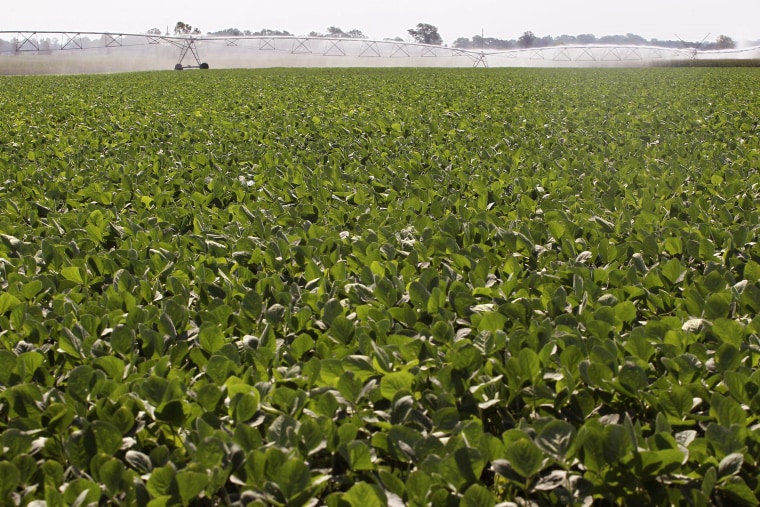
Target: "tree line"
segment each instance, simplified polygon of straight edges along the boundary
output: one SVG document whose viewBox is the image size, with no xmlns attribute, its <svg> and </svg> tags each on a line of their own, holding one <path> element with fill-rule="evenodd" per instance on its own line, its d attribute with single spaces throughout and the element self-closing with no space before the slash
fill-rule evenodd
<svg viewBox="0 0 760 507">
<path fill-rule="evenodd" d="M 642 36 L 630 33 L 623 35 L 609 35 L 598 37 L 592 34 L 568 35 L 562 35 L 557 37 L 547 36 L 539 37 L 531 31 L 526 31 L 519 38 L 507 40 L 476 35 L 471 38 L 460 37 L 454 41 L 453 47 L 464 49 L 492 49 L 499 50 L 548 47 L 562 45 L 589 45 L 593 44 L 612 45 L 632 45 L 636 46 L 647 45 L 668 48 L 698 48 L 703 50 L 732 49 L 736 47 L 735 41 L 729 36 L 721 35 L 713 42 L 704 41 L 700 42 L 691 42 L 680 40 L 674 40 L 646 39 Z"/>
<path fill-rule="evenodd" d="M 527 48 L 538 48 L 565 45 L 582 45 L 597 44 L 620 45 L 647 45 L 668 48 L 689 48 L 707 50 L 732 49 L 736 47 L 735 41 L 729 36 L 721 35 L 714 41 L 691 42 L 680 40 L 669 40 L 647 39 L 635 34 L 596 36 L 592 34 L 549 36 L 537 36 L 531 31 L 526 31 L 516 39 L 502 39 L 477 35 L 470 37 L 459 37 L 452 43 L 452 47 L 462 49 L 505 50 Z M 420 23 L 406 31 L 413 42 L 435 45 L 443 45 L 443 39 L 436 26 L 426 23 Z M 294 36 L 290 32 L 282 30 L 263 29 L 256 31 L 229 28 L 213 32 L 207 32 L 208 36 Z M 367 39 L 360 29 L 343 30 L 336 26 L 330 26 L 325 33 L 313 31 L 309 33 L 309 37 L 321 37 Z M 179 20 L 174 27 L 174 35 L 202 35 L 202 30 Z M 43 39 L 40 43 L 40 49 L 45 50 L 56 49 L 59 44 L 57 40 Z M 14 41 L 4 41 L 0 38 L 0 51 L 14 51 Z M 162 35 L 162 31 L 157 28 L 151 28 L 145 34 Z M 399 36 L 388 40 L 403 41 Z"/>
<path fill-rule="evenodd" d="M 502 39 L 475 35 L 470 38 L 460 37 L 453 42 L 452 47 L 463 49 L 484 49 L 499 50 L 548 47 L 560 45 L 583 45 L 596 44 L 619 45 L 648 45 L 669 48 L 697 48 L 705 50 L 732 49 L 736 47 L 735 41 L 729 36 L 721 35 L 714 41 L 689 42 L 681 40 L 671 40 L 647 39 L 635 34 L 596 36 L 592 34 L 549 36 L 537 36 L 531 31 L 526 31 L 518 39 Z M 406 31 L 414 42 L 435 45 L 443 45 L 443 39 L 436 26 L 426 23 L 420 23 Z M 309 37 L 366 38 L 361 30 L 353 29 L 346 32 L 335 26 L 329 26 L 326 34 L 311 32 Z M 233 28 L 208 34 L 217 36 L 234 35 L 293 35 L 288 32 L 265 30 L 258 32 L 242 31 Z M 398 37 L 392 40 L 402 40 Z"/>
</svg>

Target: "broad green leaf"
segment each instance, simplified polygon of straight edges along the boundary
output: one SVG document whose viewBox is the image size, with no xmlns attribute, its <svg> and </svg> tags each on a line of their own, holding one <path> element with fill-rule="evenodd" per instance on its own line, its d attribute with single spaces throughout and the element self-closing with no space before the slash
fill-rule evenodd
<svg viewBox="0 0 760 507">
<path fill-rule="evenodd" d="M 352 507 L 383 507 L 387 505 L 387 500 L 386 496 L 378 486 L 369 484 L 365 482 L 359 482 L 355 484 L 343 495 L 342 500 L 346 502 Z"/>
<path fill-rule="evenodd" d="M 334 298 L 327 301 L 327 302 L 322 310 L 322 319 L 327 325 L 331 325 L 331 324 L 336 317 L 343 314 L 344 310 L 339 300 Z"/>
<path fill-rule="evenodd" d="M 85 506 L 97 503 L 101 496 L 101 492 L 99 486 L 94 482 L 88 479 L 78 478 L 68 483 L 63 494 L 63 499 L 66 504 L 72 506 L 76 505 L 81 506 Z"/>
<path fill-rule="evenodd" d="M 166 495 L 174 495 L 178 493 L 178 487 L 176 479 L 177 472 L 175 467 L 172 463 L 159 468 L 154 468 L 150 474 L 146 484 L 147 489 L 153 497 L 160 497 Z"/>
<path fill-rule="evenodd" d="M 506 316 L 498 312 L 485 312 L 480 316 L 480 320 L 478 324 L 478 330 L 483 331 L 496 332 L 494 331 L 503 330 L 508 320 Z"/>
<path fill-rule="evenodd" d="M 720 489 L 727 498 L 728 501 L 737 506 L 750 506 L 757 505 L 760 500 L 741 477 L 732 477 L 727 483 L 720 486 Z"/>
<path fill-rule="evenodd" d="M 427 288 L 418 281 L 414 281 L 409 284 L 408 289 L 410 299 L 413 305 L 418 308 L 425 309 L 427 308 L 429 299 L 430 299 L 431 295 Z"/>
<path fill-rule="evenodd" d="M 130 354 L 135 346 L 136 340 L 135 330 L 131 329 L 124 325 L 118 325 L 112 330 L 110 337 L 110 342 L 114 351 L 127 356 Z"/>
<path fill-rule="evenodd" d="M 21 475 L 16 466 L 9 462 L 5 461 L 0 463 L 0 473 L 3 479 L 0 482 L 0 498 L 4 503 L 8 501 L 12 492 L 14 492 L 21 482 Z"/>
<path fill-rule="evenodd" d="M 16 297 L 6 292 L 0 293 L 0 316 L 8 312 L 8 311 L 21 304 L 21 301 Z"/>
<path fill-rule="evenodd" d="M 497 501 L 491 491 L 485 487 L 479 484 L 474 484 L 468 488 L 462 498 L 460 505 L 462 507 L 494 507 Z"/>
<path fill-rule="evenodd" d="M 433 481 L 426 473 L 419 470 L 415 470 L 410 473 L 406 482 L 406 489 L 409 495 L 410 499 L 415 499 L 419 502 L 424 503 L 430 492 Z"/>
<path fill-rule="evenodd" d="M 218 325 L 208 322 L 201 323 L 201 326 L 198 335 L 200 344 L 204 351 L 210 354 L 213 354 L 217 352 L 223 347 L 226 342 L 223 331 Z"/>
<path fill-rule="evenodd" d="M 69 280 L 78 284 L 84 284 L 84 279 L 81 267 L 70 266 L 62 269 L 61 274 L 65 279 Z"/>
<path fill-rule="evenodd" d="M 371 470 L 374 468 L 372 462 L 370 450 L 369 446 L 365 443 L 360 441 L 354 441 L 348 443 L 345 450 L 345 455 L 350 469 L 355 471 L 364 470 Z"/>
<path fill-rule="evenodd" d="M 99 466 L 98 471 L 98 481 L 103 484 L 110 495 L 116 495 L 124 486 L 125 474 L 126 468 L 123 463 L 123 462 L 115 458 L 111 458 Z"/>
<path fill-rule="evenodd" d="M 342 343 L 349 344 L 355 333 L 355 326 L 353 322 L 342 315 L 337 315 L 332 321 L 330 325 L 330 333 Z"/>
<path fill-rule="evenodd" d="M 236 393 L 230 402 L 230 415 L 234 420 L 242 423 L 250 420 L 256 413 L 259 408 L 259 397 L 256 390 L 248 393 Z"/>
<path fill-rule="evenodd" d="M 301 459 L 291 459 L 286 462 L 278 471 L 276 482 L 280 490 L 286 499 L 291 499 L 308 488 L 311 482 L 311 474 L 307 465 Z"/>
<path fill-rule="evenodd" d="M 759 263 L 751 259 L 745 264 L 743 273 L 744 275 L 744 279 L 752 282 L 756 282 L 760 281 L 760 263 Z"/>
<path fill-rule="evenodd" d="M 122 445 L 121 431 L 112 424 L 102 420 L 92 422 L 92 432 L 94 436 L 98 452 L 108 455 L 115 455 Z"/>
<path fill-rule="evenodd" d="M 207 486 L 209 481 L 209 477 L 205 474 L 188 470 L 182 470 L 176 473 L 177 488 L 183 505 L 188 505 L 197 498 L 198 494 L 204 490 Z"/>
<path fill-rule="evenodd" d="M 392 400 L 399 391 L 411 391 L 413 385 L 415 380 L 414 376 L 408 372 L 401 371 L 399 372 L 392 372 L 383 376 L 380 381 L 380 390 L 381 394 L 385 399 Z"/>
<path fill-rule="evenodd" d="M 526 478 L 532 477 L 542 469 L 544 457 L 540 449 L 531 441 L 527 439 L 521 439 L 507 446 L 505 456 L 511 466 L 517 473 Z"/>
<path fill-rule="evenodd" d="M 142 474 L 151 472 L 153 467 L 150 459 L 148 456 L 141 452 L 133 450 L 128 450 L 125 455 L 125 461 L 137 471 Z"/>
<path fill-rule="evenodd" d="M 536 437 L 535 442 L 539 448 L 553 457 L 558 460 L 563 460 L 575 436 L 576 432 L 575 427 L 570 423 L 560 420 L 553 420 L 541 429 Z"/>
<path fill-rule="evenodd" d="M 86 403 L 89 395 L 91 382 L 93 375 L 93 370 L 90 366 L 83 365 L 75 367 L 69 374 L 67 390 L 67 394 L 76 400 L 81 402 Z"/>
<path fill-rule="evenodd" d="M 719 465 L 718 472 L 720 478 L 728 475 L 737 475 L 741 469 L 744 463 L 744 455 L 740 453 L 732 453 L 721 460 Z"/>
</svg>

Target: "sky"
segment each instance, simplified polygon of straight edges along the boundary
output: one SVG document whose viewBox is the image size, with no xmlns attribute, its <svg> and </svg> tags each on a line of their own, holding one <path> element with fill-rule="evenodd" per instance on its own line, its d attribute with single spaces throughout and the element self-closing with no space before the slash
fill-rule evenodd
<svg viewBox="0 0 760 507">
<path fill-rule="evenodd" d="M 152 28 L 172 30 L 177 21 L 183 21 L 207 33 L 229 28 L 256 31 L 261 29 L 286 30 L 296 35 L 305 35 L 313 31 L 325 33 L 330 25 L 346 30 L 359 29 L 372 40 L 399 36 L 408 40 L 407 30 L 423 22 L 437 27 L 446 44 L 452 44 L 456 38 L 483 34 L 487 37 L 515 39 L 528 30 L 538 36 L 591 33 L 597 36 L 633 33 L 648 39 L 699 41 L 705 38 L 714 41 L 720 35 L 727 35 L 738 41 L 760 41 L 760 0 L 625 0 L 540 0 L 440 0 L 434 1 L 393 0 L 373 1 L 351 0 L 216 0 L 201 2 L 190 0 L 139 0 L 117 1 L 89 0 L 35 0 L 31 1 L 3 0 L 4 6 L 0 6 L 0 31 L 61 31 L 143 33 Z"/>
</svg>

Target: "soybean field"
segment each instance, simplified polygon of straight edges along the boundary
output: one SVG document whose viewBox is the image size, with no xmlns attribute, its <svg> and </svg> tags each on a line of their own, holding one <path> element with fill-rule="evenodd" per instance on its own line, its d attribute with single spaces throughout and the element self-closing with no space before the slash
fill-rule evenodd
<svg viewBox="0 0 760 507">
<path fill-rule="evenodd" d="M 747 68 L 557 69 L 385 69 L 284 69 L 127 73 L 102 76 L 0 76 L 0 505 L 301 506 L 359 507 L 394 506 L 474 507 L 568 505 L 758 505 L 760 487 L 760 70 Z"/>
</svg>

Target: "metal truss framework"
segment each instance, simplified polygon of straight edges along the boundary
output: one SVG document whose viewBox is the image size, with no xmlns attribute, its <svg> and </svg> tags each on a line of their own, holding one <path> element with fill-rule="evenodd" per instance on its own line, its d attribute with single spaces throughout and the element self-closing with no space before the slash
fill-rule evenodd
<svg viewBox="0 0 760 507">
<path fill-rule="evenodd" d="M 181 51 L 175 69 L 209 67 L 201 61 L 199 47 L 209 48 L 213 45 L 221 45 L 233 51 L 275 51 L 299 55 L 308 55 L 363 58 L 467 58 L 474 67 L 487 67 L 497 65 L 505 60 L 511 61 L 510 65 L 520 65 L 520 60 L 540 65 L 580 63 L 586 65 L 623 64 L 665 59 L 685 59 L 729 57 L 752 51 L 760 52 L 760 47 L 723 51 L 701 51 L 691 48 L 668 48 L 651 46 L 601 45 L 575 45 L 505 50 L 494 50 L 453 48 L 392 40 L 378 40 L 299 36 L 180 36 L 97 32 L 45 31 L 0 31 L 0 40 L 10 40 L 14 53 L 66 51 L 138 46 L 173 45 Z M 189 54 L 198 65 L 183 65 L 183 61 Z"/>
</svg>

